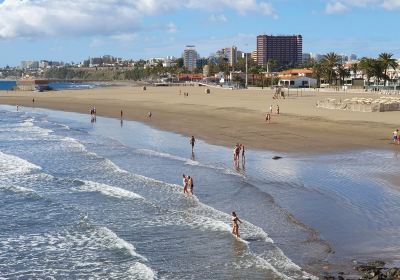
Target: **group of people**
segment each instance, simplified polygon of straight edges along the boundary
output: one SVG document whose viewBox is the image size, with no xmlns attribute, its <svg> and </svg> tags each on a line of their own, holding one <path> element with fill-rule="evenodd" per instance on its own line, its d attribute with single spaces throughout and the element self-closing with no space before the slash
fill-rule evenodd
<svg viewBox="0 0 400 280">
<path fill-rule="evenodd" d="M 186 193 L 193 195 L 193 186 L 194 188 L 193 178 L 190 176 L 186 176 L 184 173 L 183 175 L 183 192 Z M 188 189 L 189 187 L 189 191 Z"/>
<path fill-rule="evenodd" d="M 393 143 L 396 144 L 400 144 L 400 138 L 399 129 L 397 129 L 393 132 L 393 136 L 392 140 L 393 138 Z"/>
<path fill-rule="evenodd" d="M 183 185 L 183 193 L 193 195 L 193 179 L 191 176 L 187 176 L 184 174 L 182 175 Z M 236 237 L 240 237 L 239 230 L 239 223 L 243 222 L 240 220 L 235 212 L 232 212 L 231 214 L 232 230 L 232 234 L 236 236 Z M 238 143 L 235 145 L 234 152 L 234 162 L 238 162 L 240 158 L 240 151 L 242 155 L 242 160 L 244 163 L 245 155 L 245 149 L 244 145 Z M 189 141 L 190 144 L 192 149 L 192 153 L 193 153 L 196 140 L 195 139 L 192 135 Z"/>
<path fill-rule="evenodd" d="M 244 145 L 237 143 L 234 148 L 233 153 L 233 158 L 235 162 L 239 160 L 240 158 L 240 152 L 242 155 L 242 160 L 246 159 L 245 158 L 245 149 Z"/>
<path fill-rule="evenodd" d="M 273 112 L 273 105 L 270 105 L 269 110 L 266 114 L 265 118 L 266 122 L 270 123 L 271 121 L 271 116 Z M 279 105 L 276 105 L 276 114 L 280 114 L 280 109 Z"/>
</svg>

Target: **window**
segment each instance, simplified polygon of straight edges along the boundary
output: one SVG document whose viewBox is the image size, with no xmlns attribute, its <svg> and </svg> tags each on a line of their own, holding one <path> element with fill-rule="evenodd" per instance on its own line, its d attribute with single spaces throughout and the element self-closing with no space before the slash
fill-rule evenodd
<svg viewBox="0 0 400 280">
<path fill-rule="evenodd" d="M 295 81 L 290 81 L 290 85 L 295 85 Z"/>
</svg>

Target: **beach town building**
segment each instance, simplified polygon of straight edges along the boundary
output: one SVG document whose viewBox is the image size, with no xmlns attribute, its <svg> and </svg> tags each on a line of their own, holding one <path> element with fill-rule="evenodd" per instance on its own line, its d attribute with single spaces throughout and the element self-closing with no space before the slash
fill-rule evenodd
<svg viewBox="0 0 400 280">
<path fill-rule="evenodd" d="M 178 73 L 176 77 L 177 77 L 178 81 L 184 81 L 189 82 L 197 81 L 197 82 L 202 80 L 203 78 L 203 74 L 201 73 Z"/>
<path fill-rule="evenodd" d="M 351 54 L 349 58 L 351 62 L 352 61 L 357 61 L 358 59 L 357 55 L 355 54 Z"/>
<path fill-rule="evenodd" d="M 305 62 L 311 61 L 311 53 L 303 53 L 302 56 L 302 60 L 303 64 Z"/>
<path fill-rule="evenodd" d="M 39 69 L 39 61 L 21 61 L 21 69 L 26 70 L 35 70 Z"/>
<path fill-rule="evenodd" d="M 216 52 L 216 56 L 219 58 L 222 58 L 228 62 L 229 66 L 233 66 L 237 64 L 238 52 L 236 45 L 231 47 L 228 47 L 221 49 Z"/>
<path fill-rule="evenodd" d="M 324 57 L 324 55 L 316 53 L 310 53 L 310 55 L 311 59 L 312 59 L 318 62 L 322 60 Z"/>
<path fill-rule="evenodd" d="M 187 45 L 185 49 L 183 54 L 184 66 L 187 70 L 192 72 L 193 71 L 196 69 L 197 65 L 197 61 L 199 57 L 194 45 Z"/>
<path fill-rule="evenodd" d="M 257 62 L 257 50 L 255 50 L 251 52 L 251 59 L 256 62 Z"/>
<path fill-rule="evenodd" d="M 280 35 L 279 36 L 269 35 L 257 35 L 257 64 L 261 66 L 266 66 L 268 62 L 272 60 L 276 61 L 280 65 L 294 65 L 298 64 L 302 62 L 302 44 L 303 40 L 301 35 L 284 36 Z"/>
<path fill-rule="evenodd" d="M 304 68 L 302 69 L 292 69 L 283 71 L 278 74 L 279 80 L 278 84 L 279 86 L 295 88 L 302 88 L 315 87 L 317 84 L 317 80 L 312 77 L 313 71 L 312 69 Z"/>
<path fill-rule="evenodd" d="M 28 79 L 21 79 L 16 81 L 17 87 L 19 90 L 24 91 L 32 91 L 36 90 L 41 91 L 48 89 L 49 82 L 48 80 Z"/>
</svg>

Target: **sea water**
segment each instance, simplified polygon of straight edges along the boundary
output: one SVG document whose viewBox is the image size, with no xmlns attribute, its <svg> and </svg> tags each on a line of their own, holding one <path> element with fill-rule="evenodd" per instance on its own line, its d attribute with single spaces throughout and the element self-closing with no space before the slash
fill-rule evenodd
<svg viewBox="0 0 400 280">
<path fill-rule="evenodd" d="M 103 86 L 105 85 L 104 83 L 92 82 L 53 82 L 49 83 L 49 88 L 56 90 L 72 90 L 77 89 L 75 90 L 86 89 L 90 89 Z M 12 90 L 17 85 L 16 81 L 6 80 L 0 80 L 0 91 L 5 90 Z"/>
<path fill-rule="evenodd" d="M 399 191 L 380 175 L 396 174 L 395 153 L 379 151 L 368 151 L 317 156 L 285 155 L 278 161 L 272 160 L 273 152 L 247 151 L 246 160 L 234 166 L 231 149 L 207 144 L 198 139 L 193 155 L 187 138 L 173 133 L 160 131 L 140 123 L 99 117 L 93 123 L 88 115 L 47 110 L 22 108 L 19 112 L 9 105 L 0 108 L 0 278 L 27 278 L 162 279 L 302 279 L 315 277 L 303 269 L 316 272 L 325 262 L 349 261 L 355 257 L 371 257 L 385 255 L 395 260 L 400 220 Z M 230 234 L 230 211 L 235 211 L 244 222 L 240 224 L 241 240 Z M 194 197 L 182 194 L 182 173 L 194 177 Z"/>
</svg>

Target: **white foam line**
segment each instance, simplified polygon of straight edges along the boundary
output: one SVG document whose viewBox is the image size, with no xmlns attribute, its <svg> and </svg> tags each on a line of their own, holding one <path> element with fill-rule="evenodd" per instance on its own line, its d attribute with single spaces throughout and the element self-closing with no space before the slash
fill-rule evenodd
<svg viewBox="0 0 400 280">
<path fill-rule="evenodd" d="M 152 280 L 157 278 L 155 273 L 152 269 L 145 265 L 139 262 L 136 262 L 134 265 L 129 268 L 128 273 L 133 277 L 136 279 L 148 280 Z"/>
<path fill-rule="evenodd" d="M 112 246 L 113 246 L 119 249 L 124 249 L 128 251 L 131 256 L 140 258 L 145 261 L 147 261 L 147 258 L 137 253 L 135 247 L 130 243 L 121 238 L 114 232 L 108 228 L 106 227 L 100 227 L 98 231 L 105 239 L 111 242 Z"/>
<path fill-rule="evenodd" d="M 133 199 L 140 199 L 144 200 L 144 197 L 141 196 L 131 191 L 125 190 L 125 189 L 100 183 L 89 181 L 84 181 L 84 186 L 83 184 L 80 188 L 85 191 L 98 192 L 99 192 L 107 196 L 116 197 L 116 198 Z"/>
<path fill-rule="evenodd" d="M 186 164 L 193 165 L 199 165 L 201 164 L 197 161 L 181 157 L 166 153 L 152 150 L 146 149 L 138 149 L 137 148 L 136 153 L 144 155 L 159 157 L 172 159 L 175 160 L 185 162 Z"/>
<path fill-rule="evenodd" d="M 6 186 L 2 185 L 0 185 L 0 189 L 11 191 L 15 193 L 35 193 L 35 191 L 29 188 L 13 185 Z"/>
<path fill-rule="evenodd" d="M 183 162 L 188 165 L 190 165 L 208 168 L 220 170 L 224 172 L 225 174 L 237 176 L 245 178 L 246 176 L 235 171 L 229 168 L 221 167 L 216 166 L 212 165 L 201 164 L 200 162 L 185 158 L 166 153 L 147 149 L 138 149 L 134 151 L 139 154 L 157 157 L 166 158 Z"/>
<path fill-rule="evenodd" d="M 77 140 L 73 138 L 69 137 L 65 137 L 60 140 L 66 142 L 70 145 L 68 146 L 79 149 L 81 151 L 86 152 L 86 147 L 81 143 Z"/>
<path fill-rule="evenodd" d="M 181 190 L 181 185 L 171 184 L 151 178 L 142 175 L 134 174 L 122 169 L 110 160 L 106 159 L 106 162 L 111 166 L 117 171 L 123 173 L 129 174 L 147 183 L 149 182 L 171 187 L 177 194 L 182 195 Z M 248 222 L 244 222 L 242 232 L 242 236 L 248 235 L 246 229 L 250 229 L 256 233 L 260 238 L 254 238 L 260 240 L 269 243 L 274 243 L 274 241 L 269 237 L 267 233 L 260 228 Z M 230 232 L 230 226 L 224 222 L 214 219 L 207 218 L 203 215 L 199 215 L 203 218 L 203 223 L 199 223 L 203 226 L 206 225 L 210 229 L 215 229 L 219 231 L 226 231 Z M 283 260 L 272 260 L 272 262 L 276 263 L 279 268 L 283 268 L 289 266 L 301 273 L 305 274 L 303 270 L 298 266 L 291 261 L 279 248 L 275 246 L 279 255 Z M 216 214 L 224 220 L 229 220 L 230 216 L 225 213 L 215 209 L 199 201 L 195 195 L 190 198 L 198 202 L 199 206 Z M 277 271 L 273 264 L 269 263 L 267 260 L 263 259 L 274 271 L 282 277 L 286 279 L 292 279 L 281 272 Z M 249 238 L 253 239 L 254 237 L 250 236 L 246 238 Z M 311 275 L 306 277 L 313 278 Z M 196 215 L 191 213 L 190 215 Z M 249 242 L 243 242 L 247 244 Z M 93 154 L 97 156 L 97 154 Z"/>
<path fill-rule="evenodd" d="M 24 174 L 28 173 L 34 170 L 41 170 L 41 167 L 36 165 L 16 156 L 6 154 L 0 151 L 0 173 L 9 175 Z"/>
</svg>

